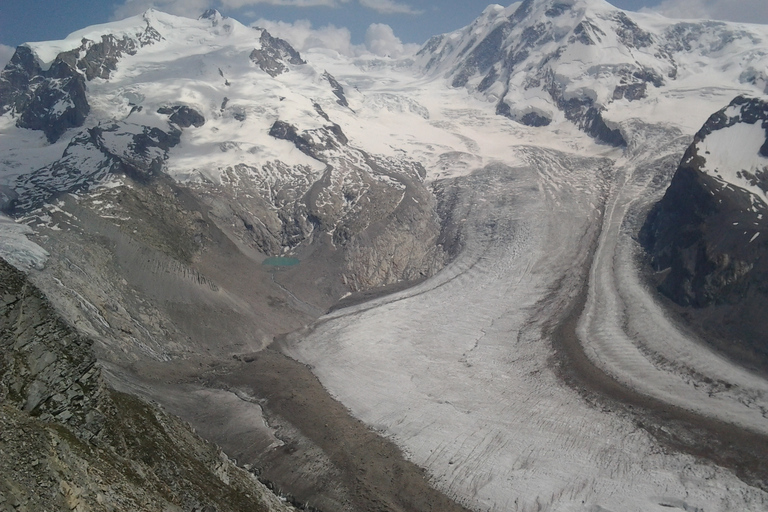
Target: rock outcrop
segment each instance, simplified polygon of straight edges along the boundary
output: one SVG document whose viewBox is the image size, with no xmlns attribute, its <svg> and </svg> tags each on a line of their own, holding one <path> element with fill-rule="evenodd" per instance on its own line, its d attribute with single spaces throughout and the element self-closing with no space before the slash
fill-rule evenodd
<svg viewBox="0 0 768 512">
<path fill-rule="evenodd" d="M 28 48 L 21 45 L 0 75 L 0 113 L 11 111 L 17 116 L 17 126 L 24 128 L 43 131 L 49 142 L 54 143 L 67 129 L 81 126 L 90 111 L 90 107 L 86 98 L 85 77 L 64 58 L 58 57 L 47 71 L 42 70 L 33 52 Z"/>
<path fill-rule="evenodd" d="M 183 128 L 188 128 L 193 126 L 199 128 L 205 124 L 205 117 L 194 109 L 184 105 L 176 105 L 169 107 L 162 107 L 158 109 L 158 113 L 168 115 L 171 122 Z"/>
<path fill-rule="evenodd" d="M 140 183 L 146 183 L 164 170 L 169 150 L 180 142 L 181 131 L 172 127 L 165 131 L 158 128 L 124 123 L 111 123 L 106 125 L 100 125 L 82 131 L 72 138 L 60 159 L 47 166 L 19 178 L 14 186 L 15 196 L 2 210 L 15 214 L 27 212 L 38 207 L 62 193 L 87 192 L 94 186 L 102 183 L 112 175 L 127 176 Z"/>
</svg>

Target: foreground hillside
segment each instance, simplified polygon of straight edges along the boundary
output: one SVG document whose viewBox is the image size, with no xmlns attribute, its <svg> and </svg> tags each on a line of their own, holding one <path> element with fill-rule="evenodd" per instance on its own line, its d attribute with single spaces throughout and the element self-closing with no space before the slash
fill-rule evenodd
<svg viewBox="0 0 768 512">
<path fill-rule="evenodd" d="M 158 406 L 116 391 L 105 384 L 91 348 L 92 342 L 79 335 L 57 316 L 51 305 L 22 273 L 0 259 L 0 341 L 3 357 L 0 373 L 0 421 L 2 425 L 0 475 L 0 504 L 4 509 L 28 511 L 55 510 L 133 511 L 206 510 L 264 512 L 294 510 L 279 500 L 250 474 L 239 468 L 216 447 L 197 436 L 188 425 L 162 411 Z"/>
</svg>

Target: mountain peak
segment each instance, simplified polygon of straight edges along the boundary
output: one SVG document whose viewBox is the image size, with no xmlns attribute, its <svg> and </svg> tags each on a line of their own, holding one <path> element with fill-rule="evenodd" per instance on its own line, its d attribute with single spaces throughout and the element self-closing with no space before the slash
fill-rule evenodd
<svg viewBox="0 0 768 512">
<path fill-rule="evenodd" d="M 210 20 L 215 23 L 223 19 L 224 17 L 218 10 L 214 9 L 209 9 L 204 12 L 197 18 L 200 20 Z"/>
</svg>

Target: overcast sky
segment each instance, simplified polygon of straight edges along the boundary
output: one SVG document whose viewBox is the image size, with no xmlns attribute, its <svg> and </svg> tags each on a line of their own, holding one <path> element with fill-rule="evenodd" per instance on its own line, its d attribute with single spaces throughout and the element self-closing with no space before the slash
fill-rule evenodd
<svg viewBox="0 0 768 512">
<path fill-rule="evenodd" d="M 15 46 L 30 41 L 61 39 L 71 32 L 93 24 L 102 23 L 140 13 L 152 6 L 169 13 L 195 17 L 211 6 L 246 24 L 256 23 L 285 36 L 290 33 L 292 43 L 299 46 L 326 45 L 343 52 L 353 53 L 362 49 L 394 53 L 405 44 L 421 44 L 433 35 L 461 28 L 477 17 L 490 2 L 477 0 L 0 0 L 0 66 L 8 60 Z M 672 17 L 724 19 L 756 23 L 768 23 L 768 0 L 608 0 L 616 6 L 628 10 L 652 9 Z"/>
</svg>

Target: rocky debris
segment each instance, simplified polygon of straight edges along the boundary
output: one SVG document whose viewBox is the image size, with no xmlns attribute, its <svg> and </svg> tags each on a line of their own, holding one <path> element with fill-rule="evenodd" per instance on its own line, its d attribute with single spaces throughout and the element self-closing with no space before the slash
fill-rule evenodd
<svg viewBox="0 0 768 512">
<path fill-rule="evenodd" d="M 162 107 L 158 109 L 158 113 L 168 115 L 171 122 L 183 128 L 188 128 L 192 126 L 197 128 L 201 127 L 205 124 L 205 120 L 204 116 L 194 109 L 190 107 L 182 105 L 176 105 L 169 107 Z M 226 103 L 224 102 L 222 107 L 222 111 L 225 107 Z"/>
<path fill-rule="evenodd" d="M 105 386 L 91 348 L 91 341 L 77 334 L 57 316 L 46 299 L 23 275 L 0 259 L 0 342 L 3 360 L 0 372 L 0 510 L 26 511 L 53 510 L 133 511 L 206 510 L 231 511 L 285 511 L 292 510 L 263 487 L 254 476 L 237 467 L 217 448 L 201 439 L 185 424 L 153 405 Z"/>
<path fill-rule="evenodd" d="M 736 187 L 705 171 L 706 159 L 712 156 L 700 151 L 700 144 L 709 135 L 740 123 L 768 125 L 768 105 L 761 100 L 738 97 L 726 108 L 712 115 L 695 137 L 685 154 L 664 196 L 651 210 L 639 234 L 639 238 L 650 257 L 650 264 L 657 273 L 654 278 L 660 292 L 679 305 L 687 318 L 700 327 L 719 346 L 752 366 L 761 366 L 768 369 L 768 343 L 764 340 L 768 322 L 768 240 L 759 234 L 768 228 L 766 205 L 745 189 Z M 750 183 L 765 190 L 764 174 L 758 173 Z"/>
<path fill-rule="evenodd" d="M 273 77 L 277 76 L 288 71 L 288 64 L 295 65 L 302 65 L 306 64 L 297 51 L 285 40 L 271 36 L 266 30 L 263 30 L 260 39 L 261 45 L 261 49 L 254 49 L 249 58 L 264 71 Z"/>
<path fill-rule="evenodd" d="M 145 183 L 163 171 L 169 150 L 180 142 L 181 132 L 175 129 L 164 130 L 126 123 L 113 123 L 108 125 L 99 125 L 81 132 L 72 139 L 59 160 L 37 171 L 19 177 L 13 185 L 15 197 L 4 210 L 10 213 L 20 214 L 36 208 L 62 193 L 86 192 L 112 175 L 126 175 L 139 182 Z"/>
</svg>

